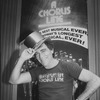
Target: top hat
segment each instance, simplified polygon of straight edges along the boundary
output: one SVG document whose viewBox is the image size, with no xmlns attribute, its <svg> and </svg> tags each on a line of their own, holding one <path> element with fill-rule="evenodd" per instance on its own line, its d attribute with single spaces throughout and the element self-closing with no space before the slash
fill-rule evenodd
<svg viewBox="0 0 100 100">
<path fill-rule="evenodd" d="M 39 48 L 48 38 L 44 38 L 40 33 L 35 31 L 36 32 L 33 32 L 26 37 L 21 43 L 24 43 L 25 46 L 29 48 L 34 48 L 35 50 Z"/>
</svg>

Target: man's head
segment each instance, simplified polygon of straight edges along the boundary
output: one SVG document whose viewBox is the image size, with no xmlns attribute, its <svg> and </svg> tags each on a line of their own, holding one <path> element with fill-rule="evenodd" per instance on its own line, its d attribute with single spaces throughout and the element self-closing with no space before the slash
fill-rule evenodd
<svg viewBox="0 0 100 100">
<path fill-rule="evenodd" d="M 42 43 L 40 47 L 39 45 L 39 47 L 36 51 L 36 52 L 35 56 L 38 61 L 44 66 L 46 67 L 52 63 L 51 61 L 55 58 L 53 58 L 54 50 L 54 49 L 52 41 L 48 38 L 43 44 Z"/>
<path fill-rule="evenodd" d="M 28 35 L 24 41 L 24 45 L 25 45 L 29 48 L 33 48 L 36 52 L 35 56 L 36 54 L 36 59 L 44 66 L 46 66 L 50 64 L 50 60 L 51 62 L 54 58 L 53 57 L 54 49 L 53 44 L 50 38 L 46 38 L 42 36 L 39 32 L 35 32 L 31 33 L 29 36 Z"/>
</svg>

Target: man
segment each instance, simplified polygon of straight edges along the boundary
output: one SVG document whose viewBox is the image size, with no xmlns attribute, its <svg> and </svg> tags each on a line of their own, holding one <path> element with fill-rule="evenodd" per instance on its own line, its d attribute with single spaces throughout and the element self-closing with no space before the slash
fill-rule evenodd
<svg viewBox="0 0 100 100">
<path fill-rule="evenodd" d="M 99 88 L 100 84 L 100 78 L 96 75 L 89 71 L 78 66 L 79 65 L 73 62 L 68 62 L 60 61 L 56 59 L 53 57 L 54 49 L 52 44 L 52 40 L 51 42 L 50 39 L 43 38 L 38 32 L 33 32 L 24 40 L 24 44 L 29 48 L 24 50 L 19 58 L 17 63 L 16 63 L 15 67 L 12 72 L 9 82 L 13 84 L 18 84 L 25 83 L 33 81 L 35 82 L 36 81 L 38 82 L 39 90 L 39 100 L 72 100 L 73 82 L 74 79 L 77 79 L 84 82 L 88 82 L 87 83 L 86 89 L 83 92 L 77 99 L 78 100 L 85 100 L 88 98 Z M 27 72 L 23 73 L 21 73 L 21 69 L 24 62 L 29 59 L 33 57 L 34 56 L 42 65 L 42 67 L 38 67 Z M 32 45 L 29 46 L 30 43 L 34 44 L 35 41 L 35 45 L 34 46 Z M 30 40 L 34 39 L 33 40 L 33 41 Z"/>
</svg>

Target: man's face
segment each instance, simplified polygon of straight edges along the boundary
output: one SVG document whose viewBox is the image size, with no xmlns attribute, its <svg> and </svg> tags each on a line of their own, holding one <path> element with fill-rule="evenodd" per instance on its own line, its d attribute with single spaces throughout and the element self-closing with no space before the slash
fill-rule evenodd
<svg viewBox="0 0 100 100">
<path fill-rule="evenodd" d="M 36 57 L 39 62 L 46 68 L 49 66 L 47 65 L 51 65 L 49 64 L 53 62 L 51 62 L 53 58 L 52 53 L 53 55 L 53 50 L 51 50 L 43 43 L 39 49 L 37 49 L 36 53 Z"/>
</svg>

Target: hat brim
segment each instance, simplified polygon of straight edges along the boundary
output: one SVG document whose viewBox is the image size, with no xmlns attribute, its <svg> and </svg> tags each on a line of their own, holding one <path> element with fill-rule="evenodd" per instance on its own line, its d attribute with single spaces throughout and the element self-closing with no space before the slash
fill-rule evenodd
<svg viewBox="0 0 100 100">
<path fill-rule="evenodd" d="M 36 44 L 33 48 L 36 50 L 48 39 L 50 39 L 48 37 L 46 38 L 44 38 Z"/>
</svg>

